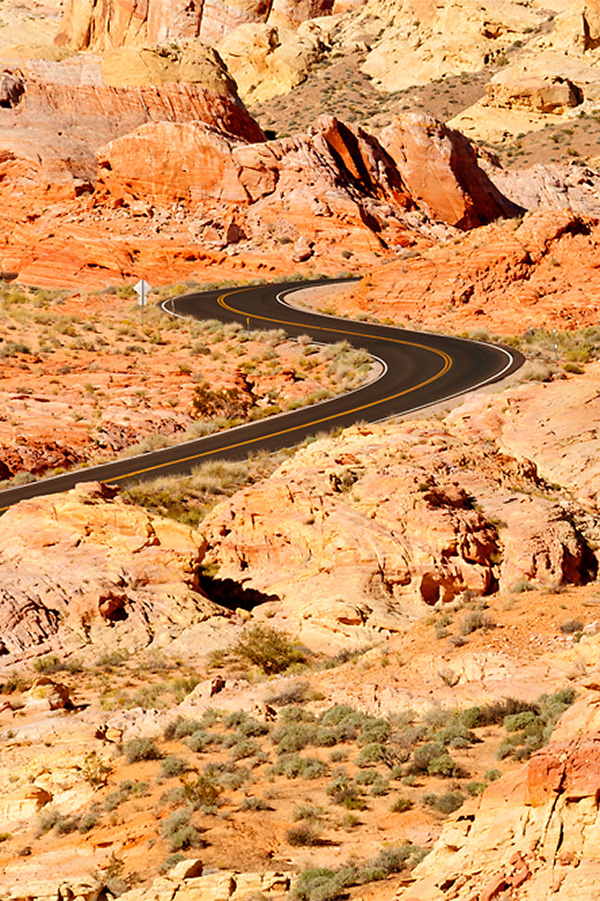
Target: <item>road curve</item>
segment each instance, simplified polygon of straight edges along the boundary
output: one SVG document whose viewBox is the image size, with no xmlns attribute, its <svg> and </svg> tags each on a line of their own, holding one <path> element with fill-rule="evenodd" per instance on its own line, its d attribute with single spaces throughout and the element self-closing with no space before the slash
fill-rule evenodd
<svg viewBox="0 0 600 901">
<path fill-rule="evenodd" d="M 162 475 L 187 473 L 197 464 L 210 457 L 237 459 L 259 449 L 273 450 L 295 444 L 318 431 L 347 426 L 359 420 L 378 421 L 397 414 L 409 413 L 499 380 L 522 365 L 524 358 L 515 350 L 464 339 L 422 333 L 325 316 L 289 306 L 294 292 L 303 287 L 332 284 L 328 279 L 302 283 L 294 282 L 191 294 L 169 299 L 161 305 L 167 314 L 201 319 L 216 318 L 224 322 L 236 321 L 252 328 L 282 328 L 292 337 L 308 333 L 316 342 L 331 343 L 344 340 L 357 347 L 362 347 L 383 363 L 381 375 L 364 386 L 326 401 L 181 444 L 121 460 L 76 470 L 0 492 L 0 511 L 23 499 L 67 490 L 82 481 L 98 480 L 121 484 Z"/>
</svg>

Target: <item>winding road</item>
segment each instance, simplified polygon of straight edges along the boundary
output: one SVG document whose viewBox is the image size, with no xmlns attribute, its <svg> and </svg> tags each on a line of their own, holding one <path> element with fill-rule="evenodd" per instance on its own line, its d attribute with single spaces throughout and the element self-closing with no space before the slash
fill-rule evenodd
<svg viewBox="0 0 600 901">
<path fill-rule="evenodd" d="M 524 358 L 515 350 L 464 339 L 411 331 L 321 315 L 291 306 L 294 292 L 302 288 L 336 283 L 326 280 L 301 283 L 293 282 L 190 294 L 167 300 L 162 305 L 165 312 L 177 316 L 236 321 L 251 328 L 283 328 L 292 338 L 307 333 L 317 342 L 332 343 L 345 340 L 357 347 L 364 348 L 381 363 L 381 375 L 351 392 L 319 403 L 160 450 L 43 479 L 0 492 L 0 511 L 23 499 L 67 490 L 79 482 L 94 480 L 122 484 L 163 475 L 188 473 L 197 464 L 210 457 L 237 459 L 259 449 L 274 450 L 297 443 L 319 431 L 347 426 L 359 420 L 378 421 L 394 415 L 410 413 L 497 381 L 520 367 Z"/>
</svg>

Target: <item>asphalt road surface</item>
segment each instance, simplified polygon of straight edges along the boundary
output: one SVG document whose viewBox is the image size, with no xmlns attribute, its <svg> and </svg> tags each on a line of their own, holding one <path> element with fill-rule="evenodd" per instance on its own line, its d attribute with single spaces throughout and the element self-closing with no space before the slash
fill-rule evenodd
<svg viewBox="0 0 600 901">
<path fill-rule="evenodd" d="M 317 342 L 332 343 L 344 340 L 367 351 L 381 362 L 381 375 L 362 387 L 326 401 L 174 446 L 113 462 L 76 470 L 0 492 L 0 511 L 23 499 L 64 491 L 83 481 L 98 480 L 115 484 L 125 484 L 162 475 L 189 473 L 194 466 L 209 458 L 238 459 L 260 449 L 274 450 L 293 445 L 320 431 L 347 426 L 357 421 L 378 421 L 394 415 L 412 412 L 499 380 L 523 364 L 523 356 L 514 350 L 466 340 L 329 317 L 291 307 L 293 292 L 303 287 L 328 284 L 324 280 L 310 283 L 293 282 L 190 294 L 167 300 L 162 304 L 165 314 L 239 322 L 252 329 L 283 328 L 292 338 L 307 333 Z"/>
</svg>

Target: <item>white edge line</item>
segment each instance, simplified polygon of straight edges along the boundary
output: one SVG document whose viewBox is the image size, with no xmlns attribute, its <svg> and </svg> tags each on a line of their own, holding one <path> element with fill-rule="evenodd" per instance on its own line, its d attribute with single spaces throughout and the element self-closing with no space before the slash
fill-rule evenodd
<svg viewBox="0 0 600 901">
<path fill-rule="evenodd" d="M 514 355 L 505 348 L 488 342 L 457 336 L 447 336 L 455 340 L 482 345 L 504 353 L 508 357 L 508 361 L 504 368 L 494 375 L 464 390 L 458 391 L 432 402 L 417 406 L 398 414 L 393 414 L 373 422 L 383 422 L 398 416 L 404 416 L 469 393 L 500 379 L 510 368 L 514 362 Z M 283 295 L 296 293 L 307 288 L 289 288 L 276 295 L 277 301 L 290 309 L 302 312 L 307 312 L 306 308 L 297 306 L 283 299 Z M 360 320 L 351 320 L 318 311 L 316 315 L 342 322 L 348 323 L 360 322 Z M 403 329 L 378 323 L 370 323 L 382 328 L 386 328 L 397 332 Z M 341 280 L 329 284 L 343 284 L 350 280 Z"/>
<path fill-rule="evenodd" d="M 53 481 L 62 479 L 66 476 L 81 473 L 84 482 L 86 473 L 89 469 L 98 469 L 105 466 L 112 466 L 118 463 L 127 461 L 146 460 L 149 453 L 176 448 L 185 448 L 201 440 L 212 438 L 219 434 L 230 434 L 257 424 L 261 419 L 226 429 L 214 432 L 177 444 L 167 446 L 129 457 L 120 458 L 106 463 L 94 464 L 90 467 L 63 473 L 43 479 L 35 479 L 36 484 L 51 485 Z M 381 363 L 382 371 L 359 386 L 342 394 L 336 394 L 310 405 L 306 404 L 296 410 L 283 411 L 264 418 L 263 422 L 272 421 L 290 415 L 302 409 L 314 409 L 343 397 L 347 397 L 359 392 L 368 386 L 378 381 L 385 376 L 389 369 L 388 364 L 381 358 L 365 351 L 371 359 Z M 168 298 L 159 305 L 169 315 L 182 319 L 195 318 L 190 316 L 184 316 L 166 308 L 166 305 L 177 298 Z M 12 491 L 16 489 L 34 483 L 25 483 L 25 485 L 2 489 L 0 493 L 0 502 L 4 491 Z M 112 477 L 111 483 L 130 477 L 126 473 L 122 476 Z M 312 342 L 325 347 L 335 342 Z M 287 340 L 298 340 L 288 336 Z M 295 308 L 290 305 L 290 310 Z M 175 460 L 173 464 L 179 462 Z"/>
<path fill-rule="evenodd" d="M 383 422 L 398 416 L 405 416 L 436 404 L 445 402 L 454 398 L 476 390 L 500 378 L 510 367 L 514 361 L 514 357 L 507 349 L 486 342 L 455 336 L 450 336 L 456 340 L 483 345 L 505 353 L 509 359 L 506 365 L 500 372 L 477 384 L 465 390 L 448 395 L 433 402 L 414 407 L 401 413 L 397 413 L 372 422 Z M 371 358 L 378 361 L 382 366 L 382 370 L 380 374 L 354 389 L 298 409 L 303 409 L 308 406 L 312 409 L 331 402 L 340 398 L 349 396 L 380 380 L 387 372 L 389 368 L 386 361 L 376 355 L 368 353 Z M 282 290 L 276 296 L 277 302 L 290 309 L 302 312 L 307 312 L 305 308 L 299 307 L 285 301 L 282 296 L 307 289 L 299 287 Z M 53 481 L 61 479 L 68 475 L 80 473 L 84 482 L 86 470 L 85 468 L 71 473 L 67 472 L 44 479 L 35 480 L 36 484 L 51 485 Z M 171 447 L 184 448 L 204 438 L 210 438 L 220 433 L 215 432 L 176 445 L 172 445 L 155 450 L 167 450 Z M 167 299 L 159 304 L 164 312 L 174 317 L 182 319 L 193 318 L 184 316 L 166 308 L 166 304 L 173 303 L 176 297 Z M 313 314 L 348 324 L 356 321 L 318 312 Z M 239 425 L 222 431 L 228 434 L 247 428 L 256 423 L 252 422 Z M 265 418 L 265 422 L 274 420 L 291 414 L 297 411 L 284 411 Z M 145 461 L 148 454 L 155 451 L 148 451 L 143 454 L 121 459 L 132 461 Z M 98 469 L 104 466 L 111 466 L 122 461 L 118 459 L 109 463 L 92 465 L 89 469 Z M 393 331 L 401 331 L 401 329 L 376 323 L 380 328 L 388 328 Z M 0 491 L 0 502 L 4 491 L 11 491 L 20 486 L 14 486 Z M 328 346 L 335 342 L 319 342 L 315 341 L 312 343 Z M 112 478 L 114 482 L 129 476 L 125 475 Z M 342 280 L 329 284 L 341 284 L 346 283 L 350 280 Z"/>
</svg>

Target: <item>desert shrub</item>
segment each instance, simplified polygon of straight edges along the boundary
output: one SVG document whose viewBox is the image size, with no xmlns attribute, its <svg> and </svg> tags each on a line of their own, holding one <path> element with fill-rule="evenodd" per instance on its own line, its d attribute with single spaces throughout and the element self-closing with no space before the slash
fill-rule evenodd
<svg viewBox="0 0 600 901">
<path fill-rule="evenodd" d="M 375 858 L 361 868 L 358 881 L 362 883 L 384 879 L 394 873 L 399 873 L 421 861 L 425 855 L 424 850 L 408 841 L 406 841 L 399 845 L 391 844 L 382 846 Z"/>
<path fill-rule="evenodd" d="M 566 362 L 563 366 L 563 370 L 568 373 L 575 374 L 583 374 L 584 370 L 581 366 L 576 363 L 572 362 Z"/>
<path fill-rule="evenodd" d="M 323 808 L 313 805 L 308 805 L 297 808 L 294 812 L 294 820 L 320 820 L 323 816 L 325 812 Z"/>
<path fill-rule="evenodd" d="M 460 714 L 461 721 L 468 727 L 473 728 L 500 724 L 504 722 L 505 717 L 510 715 L 527 711 L 535 710 L 535 705 L 532 703 L 513 698 L 508 698 L 501 701 L 492 702 L 484 706 L 469 708 Z"/>
<path fill-rule="evenodd" d="M 185 799 L 188 805 L 195 810 L 213 810 L 217 805 L 222 789 L 216 782 L 214 776 L 206 773 L 201 773 L 193 780 L 185 776 L 180 777 L 181 787 L 181 794 Z"/>
<path fill-rule="evenodd" d="M 366 810 L 368 805 L 357 789 L 354 785 L 348 785 L 347 787 L 339 789 L 331 794 L 333 803 L 340 805 L 349 810 Z"/>
<path fill-rule="evenodd" d="M 494 624 L 490 617 L 481 610 L 474 610 L 465 614 L 459 625 L 459 630 L 462 635 L 467 635 L 479 629 L 488 630 L 494 627 Z"/>
<path fill-rule="evenodd" d="M 183 773 L 188 769 L 188 764 L 183 760 L 173 755 L 169 755 L 161 761 L 161 774 L 165 777 L 170 778 L 181 775 Z"/>
<path fill-rule="evenodd" d="M 124 750 L 126 760 L 129 764 L 146 760 L 154 760 L 162 758 L 162 754 L 156 743 L 155 739 L 146 737 L 138 737 L 130 739 L 125 745 Z"/>
<path fill-rule="evenodd" d="M 412 801 L 408 798 L 403 796 L 397 796 L 393 801 L 390 807 L 391 811 L 401 813 L 411 809 L 414 806 Z"/>
<path fill-rule="evenodd" d="M 111 763 L 103 758 L 95 751 L 89 751 L 85 757 L 81 769 L 82 775 L 86 782 L 95 788 L 107 784 L 108 776 L 111 774 L 113 767 Z"/>
<path fill-rule="evenodd" d="M 110 811 L 114 810 L 129 798 L 129 792 L 121 789 L 110 793 L 105 797 L 104 806 L 105 810 Z"/>
<path fill-rule="evenodd" d="M 361 722 L 363 717 L 353 708 L 348 705 L 338 704 L 323 712 L 320 718 L 320 724 L 324 726 L 338 726 L 345 720 L 358 717 Z"/>
<path fill-rule="evenodd" d="M 277 750 L 278 754 L 296 752 L 302 750 L 310 744 L 313 744 L 318 730 L 314 724 L 308 723 L 297 722 L 283 725 L 276 730 L 272 736 L 272 740 L 277 746 Z"/>
<path fill-rule="evenodd" d="M 39 836 L 45 834 L 55 827 L 62 818 L 62 816 L 56 808 L 50 808 L 42 811 L 38 818 L 37 832 L 35 833 Z"/>
<path fill-rule="evenodd" d="M 413 753 L 413 756 L 408 768 L 408 774 L 426 773 L 432 776 L 436 775 L 446 777 L 451 777 L 457 775 L 457 765 L 443 744 L 439 742 L 428 742 L 416 748 Z"/>
<path fill-rule="evenodd" d="M 495 768 L 493 768 L 485 772 L 483 779 L 487 781 L 485 782 L 490 782 L 497 781 L 502 775 L 501 771 Z"/>
<path fill-rule="evenodd" d="M 33 667 L 36 672 L 41 674 L 48 675 L 67 669 L 66 664 L 55 654 L 49 654 L 45 656 L 37 659 L 33 662 Z"/>
<path fill-rule="evenodd" d="M 215 737 L 210 735 L 208 732 L 203 729 L 198 729 L 192 733 L 188 739 L 187 745 L 193 752 L 200 752 L 210 745 L 215 743 Z"/>
<path fill-rule="evenodd" d="M 469 747 L 477 741 L 475 734 L 458 721 L 456 721 L 439 731 L 435 736 L 437 740 L 441 741 L 445 746 L 453 748 L 465 748 Z"/>
<path fill-rule="evenodd" d="M 379 742 L 374 742 L 364 746 L 359 753 L 355 761 L 356 765 L 360 767 L 370 767 L 378 763 L 382 763 L 392 768 L 397 761 L 397 757 L 394 752 L 390 747 Z"/>
<path fill-rule="evenodd" d="M 318 726 L 315 731 L 312 742 L 314 745 L 322 747 L 334 747 L 339 741 L 339 734 L 336 728 L 325 726 Z"/>
<path fill-rule="evenodd" d="M 285 723 L 315 723 L 316 718 L 313 712 L 300 706 L 292 705 L 284 708 L 280 714 L 280 719 Z"/>
<path fill-rule="evenodd" d="M 283 754 L 272 769 L 273 773 L 277 775 L 282 775 L 289 779 L 298 777 L 310 780 L 318 778 L 327 773 L 327 766 L 321 761 L 313 757 L 303 757 L 297 753 Z"/>
<path fill-rule="evenodd" d="M 100 822 L 100 818 L 99 813 L 95 810 L 91 810 L 84 814 L 79 820 L 77 827 L 80 833 L 84 834 L 90 831 Z"/>
<path fill-rule="evenodd" d="M 256 624 L 246 630 L 234 645 L 232 651 L 233 656 L 247 664 L 255 665 L 267 675 L 271 675 L 283 672 L 296 663 L 306 662 L 306 653 L 298 644 L 293 642 L 288 633 L 276 629 L 268 625 Z"/>
<path fill-rule="evenodd" d="M 518 731 L 524 729 L 530 725 L 539 723 L 539 717 L 537 713 L 533 711 L 525 711 L 525 712 L 509 715 L 504 718 L 504 727 L 507 731 L 512 732 Z"/>
<path fill-rule="evenodd" d="M 336 871 L 322 867 L 310 867 L 300 874 L 290 894 L 291 901 L 336 901 L 344 896 L 348 887 L 355 883 L 356 871 L 352 868 L 346 868 Z"/>
<path fill-rule="evenodd" d="M 69 834 L 78 830 L 80 823 L 80 817 L 76 815 L 60 817 L 56 823 L 54 829 L 55 833 L 60 834 Z"/>
<path fill-rule="evenodd" d="M 158 872 L 163 875 L 182 861 L 186 859 L 186 855 L 180 852 L 176 852 L 167 856 L 164 861 L 160 866 Z"/>
<path fill-rule="evenodd" d="M 486 782 L 475 781 L 471 781 L 465 785 L 466 790 L 472 797 L 476 797 L 484 791 L 487 786 Z"/>
<path fill-rule="evenodd" d="M 583 631 L 584 625 L 582 621 L 577 619 L 570 619 L 560 625 L 560 631 L 564 634 L 572 634 Z"/>
<path fill-rule="evenodd" d="M 240 735 L 246 738 L 262 736 L 266 734 L 270 731 L 268 725 L 259 721 L 249 715 L 245 720 L 240 723 L 237 732 Z"/>
<path fill-rule="evenodd" d="M 365 768 L 354 777 L 354 784 L 362 786 L 370 786 L 377 780 L 380 775 L 376 769 L 370 768 Z"/>
<path fill-rule="evenodd" d="M 458 809 L 465 802 L 465 797 L 460 791 L 452 790 L 439 795 L 433 793 L 429 793 L 423 796 L 421 800 L 424 805 L 432 808 L 443 814 L 447 815 Z"/>
<path fill-rule="evenodd" d="M 247 758 L 252 756 L 261 751 L 259 743 L 254 739 L 246 738 L 236 742 L 231 749 L 231 756 L 233 760 L 238 760 Z"/>
<path fill-rule="evenodd" d="M 383 719 L 369 719 L 361 727 L 358 736 L 358 743 L 363 746 L 375 743 L 384 743 L 389 739 L 391 731 L 391 727 L 389 722 Z"/>
<path fill-rule="evenodd" d="M 192 847 L 197 847 L 203 843 L 200 835 L 190 821 L 192 813 L 191 808 L 182 808 L 171 813 L 161 825 L 160 833 L 168 842 L 170 852 L 185 850 Z"/>
<path fill-rule="evenodd" d="M 321 829 L 313 822 L 304 822 L 297 826 L 289 828 L 286 832 L 286 839 L 289 844 L 293 846 L 312 846 L 320 844 L 320 837 Z"/>
<path fill-rule="evenodd" d="M 245 798 L 240 805 L 240 810 L 245 811 L 270 811 L 274 809 L 264 798 L 252 797 L 250 798 Z"/>
</svg>

